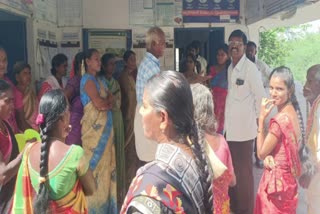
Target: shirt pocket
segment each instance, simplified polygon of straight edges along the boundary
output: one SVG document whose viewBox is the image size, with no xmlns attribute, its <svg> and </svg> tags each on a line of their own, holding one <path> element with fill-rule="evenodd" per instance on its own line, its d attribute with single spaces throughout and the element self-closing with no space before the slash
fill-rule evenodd
<svg viewBox="0 0 320 214">
<path fill-rule="evenodd" d="M 248 86 L 245 82 L 243 85 L 235 85 L 235 89 L 233 95 L 234 93 L 234 99 L 241 102 L 242 101 L 244 100 L 250 95 L 250 91 Z"/>
</svg>

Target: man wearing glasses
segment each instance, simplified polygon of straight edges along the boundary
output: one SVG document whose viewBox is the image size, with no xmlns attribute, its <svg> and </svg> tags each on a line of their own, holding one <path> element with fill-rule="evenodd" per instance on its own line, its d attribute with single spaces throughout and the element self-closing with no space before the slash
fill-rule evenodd
<svg viewBox="0 0 320 214">
<path fill-rule="evenodd" d="M 246 35 L 240 30 L 234 30 L 229 37 L 229 54 L 232 61 L 228 69 L 228 94 L 226 99 L 225 122 L 225 136 L 230 148 L 237 180 L 237 185 L 229 189 L 230 201 L 231 210 L 235 213 L 240 214 L 252 214 L 254 205 L 254 190 L 253 167 L 252 159 L 253 151 L 253 142 L 257 135 L 257 119 L 259 114 L 262 97 L 266 96 L 261 77 L 255 64 L 248 59 L 245 54 L 247 39 Z"/>
</svg>

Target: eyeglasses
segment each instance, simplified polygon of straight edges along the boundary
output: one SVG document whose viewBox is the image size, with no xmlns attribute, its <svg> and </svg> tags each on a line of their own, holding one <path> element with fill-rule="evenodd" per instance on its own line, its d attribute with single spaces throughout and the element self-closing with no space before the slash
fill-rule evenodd
<svg viewBox="0 0 320 214">
<path fill-rule="evenodd" d="M 237 41 L 229 41 L 228 44 L 230 46 L 238 46 L 238 47 L 243 45 L 243 42 Z"/>
</svg>

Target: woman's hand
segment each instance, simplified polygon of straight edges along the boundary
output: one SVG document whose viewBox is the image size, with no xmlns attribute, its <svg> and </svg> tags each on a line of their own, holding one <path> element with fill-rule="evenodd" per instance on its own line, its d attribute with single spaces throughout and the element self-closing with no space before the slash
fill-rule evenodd
<svg viewBox="0 0 320 214">
<path fill-rule="evenodd" d="M 274 99 L 262 98 L 261 104 L 260 115 L 260 119 L 263 119 L 264 120 L 270 113 L 272 109 L 275 105 L 274 104 Z"/>
<path fill-rule="evenodd" d="M 274 160 L 273 156 L 269 155 L 267 156 L 266 156 L 263 162 L 265 168 L 270 170 L 274 169 L 276 164 Z"/>
</svg>

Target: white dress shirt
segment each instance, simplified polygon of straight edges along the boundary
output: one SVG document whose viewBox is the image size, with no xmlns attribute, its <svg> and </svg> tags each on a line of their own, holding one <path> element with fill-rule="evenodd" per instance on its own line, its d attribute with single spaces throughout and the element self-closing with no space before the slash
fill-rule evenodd
<svg viewBox="0 0 320 214">
<path fill-rule="evenodd" d="M 262 97 L 266 97 L 265 90 L 259 73 L 256 65 L 247 58 L 245 53 L 235 67 L 231 63 L 228 69 L 228 94 L 226 100 L 225 118 L 224 127 L 227 141 L 245 141 L 253 139 L 257 136 L 257 119 L 259 115 Z"/>
<path fill-rule="evenodd" d="M 263 83 L 263 85 L 265 88 L 269 86 L 269 78 L 271 71 L 270 67 L 264 62 L 261 60 L 260 60 L 256 57 L 255 59 L 255 63 L 259 71 L 260 71 Z"/>
</svg>

